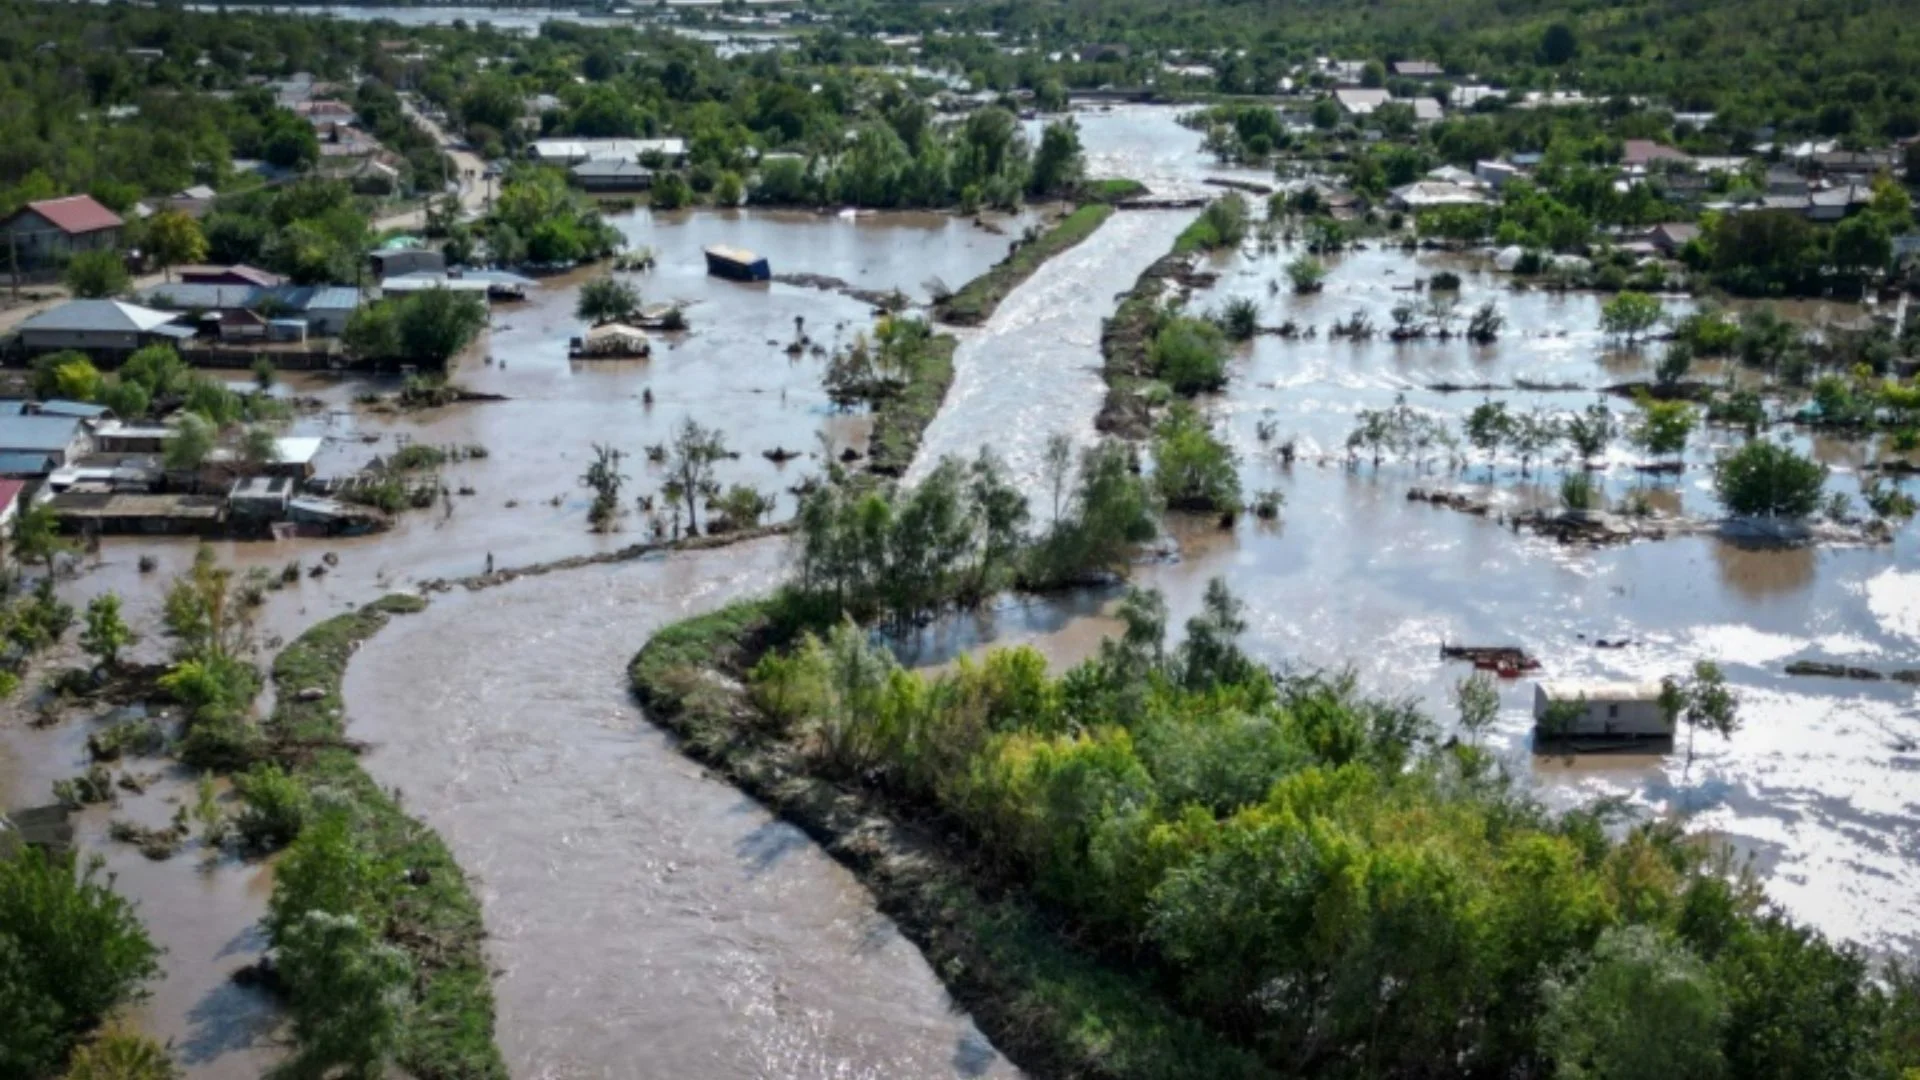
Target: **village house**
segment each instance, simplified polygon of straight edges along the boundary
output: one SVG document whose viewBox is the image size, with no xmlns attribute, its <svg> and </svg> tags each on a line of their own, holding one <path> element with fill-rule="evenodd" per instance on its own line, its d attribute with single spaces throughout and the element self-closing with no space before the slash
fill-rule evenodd
<svg viewBox="0 0 1920 1080">
<path fill-rule="evenodd" d="M 1649 140 L 1631 139 L 1623 141 L 1621 164 L 1627 169 L 1644 171 L 1658 163 L 1665 164 L 1690 164 L 1692 160 L 1690 156 L 1675 148 Z"/>
<path fill-rule="evenodd" d="M 684 165 L 687 155 L 686 141 L 678 138 L 644 139 L 620 138 L 600 139 L 552 138 L 535 140 L 528 147 L 528 157 L 537 162 L 568 167 L 590 160 L 611 160 L 641 163 L 657 155 L 668 165 Z"/>
<path fill-rule="evenodd" d="M 31 354 L 68 349 L 111 354 L 126 354 L 151 344 L 177 344 L 193 336 L 192 328 L 175 324 L 175 314 L 117 300 L 91 299 L 70 301 L 24 320 L 17 329 L 20 346 Z"/>
<path fill-rule="evenodd" d="M 139 294 L 144 303 L 162 311 L 197 316 L 198 329 L 224 340 L 300 340 L 306 336 L 336 337 L 343 333 L 348 319 L 361 302 L 360 289 L 344 286 L 239 285 L 180 282 L 153 286 Z"/>
<path fill-rule="evenodd" d="M 1510 161 L 1477 161 L 1472 175 L 1480 181 L 1496 191 L 1500 190 L 1511 180 L 1526 175 L 1526 170 Z"/>
<path fill-rule="evenodd" d="M 1484 205 L 1491 200 L 1479 187 L 1444 181 L 1424 180 L 1392 190 L 1387 204 L 1395 210 L 1412 211 L 1450 206 Z"/>
<path fill-rule="evenodd" d="M 87 422 L 77 417 L 28 414 L 24 411 L 8 414 L 0 411 L 0 458 L 5 458 L 6 475 L 16 478 L 39 478 L 70 461 L 77 460 L 91 450 L 91 432 Z"/>
<path fill-rule="evenodd" d="M 570 169 L 570 176 L 576 185 L 588 192 L 635 192 L 648 190 L 652 187 L 653 171 L 637 163 L 621 160 L 590 160 L 579 163 Z"/>
<path fill-rule="evenodd" d="M 411 245 L 402 247 L 384 248 L 370 252 L 368 256 L 370 267 L 375 277 L 382 279 L 417 273 L 445 273 L 446 261 L 443 253 L 437 249 Z"/>
<path fill-rule="evenodd" d="M 1371 114 L 1392 99 L 1388 90 L 1377 88 L 1343 88 L 1334 90 L 1334 99 L 1344 112 L 1353 117 L 1363 117 Z"/>
<path fill-rule="evenodd" d="M 120 246 L 124 222 L 119 216 L 90 196 L 77 195 L 67 197 L 29 202 L 0 223 L 1 258 L 15 270 L 26 271 L 59 267 L 78 252 L 116 249 Z"/>
<path fill-rule="evenodd" d="M 1444 70 L 1438 63 L 1422 60 L 1409 60 L 1392 63 L 1391 70 L 1394 75 L 1404 78 L 1423 80 L 1438 79 L 1444 75 Z"/>
<path fill-rule="evenodd" d="M 1689 242 L 1698 238 L 1700 234 L 1699 226 L 1689 223 L 1665 223 L 1654 227 L 1649 233 L 1647 239 L 1654 249 L 1669 257 L 1674 257 Z"/>
<path fill-rule="evenodd" d="M 1537 735 L 1553 739 L 1590 739 L 1598 742 L 1670 739 L 1674 732 L 1673 719 L 1660 705 L 1662 688 L 1660 683 L 1600 683 L 1544 682 L 1536 685 L 1534 711 Z"/>
<path fill-rule="evenodd" d="M 190 265 L 171 268 L 171 274 L 184 284 L 249 286 L 265 289 L 277 288 L 285 283 L 286 279 L 280 275 L 258 268 L 243 264 L 229 266 L 207 265 Z"/>
</svg>

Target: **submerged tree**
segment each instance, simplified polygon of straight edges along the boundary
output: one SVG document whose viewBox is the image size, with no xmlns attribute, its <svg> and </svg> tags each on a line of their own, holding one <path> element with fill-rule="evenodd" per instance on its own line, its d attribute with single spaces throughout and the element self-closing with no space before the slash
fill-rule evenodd
<svg viewBox="0 0 1920 1080">
<path fill-rule="evenodd" d="M 1694 736 L 1702 726 L 1728 739 L 1741 725 L 1738 696 L 1725 685 L 1724 676 L 1716 662 L 1696 661 L 1692 674 L 1686 679 L 1669 678 L 1663 681 L 1659 704 L 1671 725 L 1684 720 L 1688 727 L 1687 764 L 1691 765 L 1695 752 Z"/>
<path fill-rule="evenodd" d="M 625 321 L 631 318 L 641 309 L 641 298 L 637 288 L 629 283 L 609 275 L 589 281 L 582 286 L 576 308 L 576 316 L 595 325 Z"/>
<path fill-rule="evenodd" d="M 590 525 L 595 531 L 605 531 L 610 528 L 618 511 L 620 489 L 627 478 L 619 471 L 623 453 L 611 446 L 595 443 L 593 447 L 595 458 L 581 478 L 581 482 L 596 493 L 588 517 Z"/>
<path fill-rule="evenodd" d="M 722 434 L 719 430 L 704 427 L 688 416 L 676 432 L 670 445 L 667 461 L 667 475 L 676 495 L 684 502 L 687 510 L 689 535 L 698 535 L 696 508 L 701 497 L 715 494 L 714 470 L 718 462 L 728 455 Z"/>
</svg>

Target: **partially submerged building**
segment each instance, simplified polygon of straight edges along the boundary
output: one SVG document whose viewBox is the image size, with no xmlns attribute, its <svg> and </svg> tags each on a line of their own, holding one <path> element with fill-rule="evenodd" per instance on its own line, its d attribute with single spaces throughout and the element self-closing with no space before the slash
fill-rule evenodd
<svg viewBox="0 0 1920 1080">
<path fill-rule="evenodd" d="M 1549 681 L 1536 684 L 1534 711 L 1537 735 L 1547 739 L 1579 742 L 1608 743 L 1667 740 L 1674 735 L 1673 718 L 1661 707 L 1662 685 L 1658 682 L 1599 682 Z"/>
</svg>

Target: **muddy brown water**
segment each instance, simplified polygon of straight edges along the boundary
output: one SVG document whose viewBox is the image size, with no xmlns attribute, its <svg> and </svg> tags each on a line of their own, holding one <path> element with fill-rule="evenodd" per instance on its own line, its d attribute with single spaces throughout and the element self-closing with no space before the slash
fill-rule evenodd
<svg viewBox="0 0 1920 1080">
<path fill-rule="evenodd" d="M 950 1001 L 918 952 L 879 914 L 862 886 L 800 833 L 678 753 L 667 735 L 647 724 L 630 701 L 623 670 L 640 642 L 667 623 L 770 588 L 786 570 L 785 540 L 527 580 L 482 593 L 443 595 L 426 613 L 397 620 L 351 667 L 347 685 L 354 735 L 376 745 L 365 765 L 380 782 L 401 788 L 410 809 L 436 826 L 477 881 L 496 965 L 501 1045 L 514 1075 L 532 1077 L 664 1076 L 838 1078 L 1009 1076 L 1015 1072 Z"/>
<path fill-rule="evenodd" d="M 1646 813 L 1680 812 L 1753 855 L 1775 899 L 1823 929 L 1889 952 L 1911 951 L 1920 917 L 1920 706 L 1911 687 L 1785 679 L 1779 666 L 1803 655 L 1894 667 L 1920 664 L 1920 548 L 1911 526 L 1890 547 L 1753 553 L 1701 538 L 1587 553 L 1513 535 L 1492 522 L 1404 500 L 1408 483 L 1485 485 L 1480 464 L 1464 478 L 1314 464 L 1307 451 L 1336 451 L 1357 409 L 1408 401 L 1457 419 L 1480 395 L 1426 393 L 1428 382 L 1613 381 L 1644 371 L 1649 360 L 1599 340 L 1595 298 L 1515 293 L 1468 265 L 1462 309 L 1494 296 L 1512 321 L 1499 347 L 1258 341 L 1242 351 L 1230 391 L 1208 404 L 1244 458 L 1247 489 L 1279 488 L 1289 501 L 1277 524 L 1177 525 L 1181 559 L 1139 570 L 1183 619 L 1212 575 L 1225 575 L 1249 605 L 1249 648 L 1272 663 L 1355 667 L 1369 691 L 1418 697 L 1444 715 L 1446 688 L 1465 671 L 1439 663 L 1439 639 L 1526 644 L 1556 676 L 1655 678 L 1700 657 L 1720 658 L 1744 696 L 1748 726 L 1730 743 L 1703 739 L 1697 757 L 1551 761 L 1528 754 L 1528 682 L 1508 686 L 1497 744 L 1550 802 L 1620 794 Z M 499 966 L 500 1038 L 518 1076 L 992 1076 L 1010 1071 L 850 878 L 815 848 L 676 754 L 625 698 L 624 664 L 655 626 L 771 583 L 783 557 L 779 542 L 536 578 L 481 594 L 443 594 L 425 614 L 397 620 L 348 671 L 354 733 L 377 744 L 367 766 L 446 836 L 477 879 Z M 328 436 L 321 472 L 338 472 L 413 440 L 488 446 L 491 455 L 445 469 L 454 509 L 407 515 L 390 534 L 349 540 L 215 545 L 224 562 L 265 569 L 336 553 L 331 572 L 270 595 L 259 622 L 269 644 L 355 603 L 426 579 L 610 549 L 645 534 L 637 511 L 616 536 L 588 535 L 578 477 L 596 440 L 626 450 L 631 495 L 659 487 L 642 451 L 686 415 L 721 427 L 740 456 L 719 477 L 782 492 L 819 462 L 770 464 L 760 450 L 863 442 L 862 418 L 832 413 L 819 391 L 820 358 L 786 356 L 795 314 L 827 346 L 871 322 L 865 305 L 830 292 L 706 279 L 698 249 L 724 241 L 767 253 L 776 268 L 915 293 L 930 276 L 960 283 L 999 257 L 1008 239 L 958 219 L 637 213 L 616 221 L 662 255 L 661 269 L 634 278 L 648 300 L 688 300 L 694 331 L 641 362 L 577 364 L 564 355 L 580 275 L 548 280 L 527 303 L 496 308 L 491 335 L 457 377 L 515 400 L 386 418 L 353 407 L 363 382 L 303 384 L 330 404 L 296 427 Z M 1041 271 L 961 344 L 954 391 L 930 433 L 922 459 L 994 445 L 1035 493 L 1040 449 L 1055 430 L 1088 440 L 1099 399 L 1098 321 L 1186 222 L 1178 212 L 1126 213 Z M 192 1077 L 256 1077 L 275 1056 L 272 1004 L 224 981 L 253 955 L 270 869 L 229 861 L 203 872 L 195 849 L 161 864 L 102 838 L 111 813 L 163 822 L 191 785 L 174 775 L 122 810 L 87 813 L 82 843 L 104 855 L 170 955 L 139 1022 L 174 1042 Z M 1269 293 L 1289 253 L 1220 258 L 1221 286 L 1194 301 L 1204 309 L 1239 291 L 1260 299 L 1263 320 L 1329 321 L 1362 306 L 1383 326 L 1404 282 L 1457 260 L 1369 251 L 1342 257 L 1319 299 Z M 1104 593 L 1016 604 L 935 627 L 912 658 L 929 663 L 994 640 L 1035 640 L 1062 664 L 1090 653 L 1111 625 Z M 1171 110 L 1125 107 L 1079 117 L 1096 173 L 1141 177 L 1162 194 L 1190 192 L 1211 169 Z M 112 540 L 63 591 L 74 601 L 113 588 L 146 629 L 156 624 L 161 586 L 192 559 L 191 543 Z M 33 731 L 14 712 L 0 728 L 0 799 L 23 803 L 84 766 L 85 721 Z M 1703 510 L 1711 501 L 1702 469 L 1720 437 L 1703 432 L 1662 505 Z M 1552 500 L 1552 487 L 1502 460 L 1490 490 L 1505 506 Z M 1286 470 L 1256 436 L 1261 419 L 1301 441 L 1303 459 Z M 1605 476 L 1615 497 L 1632 481 L 1622 447 Z M 1575 393 L 1516 397 L 1563 409 L 1591 399 Z M 1850 467 L 1858 451 L 1821 443 L 1822 457 Z M 1593 637 L 1633 639 L 1627 650 L 1595 650 Z"/>
</svg>

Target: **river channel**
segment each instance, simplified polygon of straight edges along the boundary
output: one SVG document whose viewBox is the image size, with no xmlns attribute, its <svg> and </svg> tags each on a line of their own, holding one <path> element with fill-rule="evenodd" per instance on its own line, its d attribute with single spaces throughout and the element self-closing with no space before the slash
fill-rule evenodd
<svg viewBox="0 0 1920 1080">
<path fill-rule="evenodd" d="M 1368 691 L 1419 698 L 1444 717 L 1446 688 L 1465 671 L 1439 662 L 1438 641 L 1513 641 L 1541 654 L 1551 676 L 1651 678 L 1717 657 L 1742 692 L 1748 726 L 1730 742 L 1702 740 L 1698 756 L 1567 762 L 1530 754 L 1529 682 L 1509 687 L 1496 743 L 1543 798 L 1558 804 L 1615 794 L 1645 814 L 1680 813 L 1752 855 L 1773 896 L 1799 918 L 1884 952 L 1912 953 L 1920 920 L 1920 714 L 1912 687 L 1787 679 L 1780 665 L 1803 655 L 1890 666 L 1920 664 L 1920 537 L 1910 525 L 1887 547 L 1752 553 L 1701 537 L 1586 552 L 1515 534 L 1491 521 L 1405 500 L 1409 483 L 1462 484 L 1511 506 L 1550 500 L 1557 473 L 1522 478 L 1514 461 L 1448 478 L 1393 464 L 1347 470 L 1337 451 L 1357 409 L 1408 400 L 1456 419 L 1479 395 L 1435 393 L 1428 384 L 1534 378 L 1593 386 L 1642 373 L 1646 360 L 1602 343 L 1592 296 L 1509 293 L 1501 279 L 1469 270 L 1464 307 L 1494 297 L 1511 321 L 1498 347 L 1255 341 L 1235 362 L 1233 386 L 1208 406 L 1242 455 L 1245 488 L 1286 494 L 1279 522 L 1174 523 L 1179 558 L 1139 568 L 1138 582 L 1165 590 L 1177 621 L 1193 610 L 1208 578 L 1223 574 L 1249 606 L 1249 648 L 1275 665 L 1353 666 Z M 492 939 L 502 1046 L 517 1077 L 924 1077 L 1014 1075 L 851 877 L 807 841 L 677 754 L 627 698 L 623 665 L 656 627 L 768 587 L 784 570 L 782 541 L 570 571 L 474 593 L 456 589 L 389 627 L 348 669 L 350 733 L 373 744 L 366 767 L 445 837 L 475 879 Z M 918 296 L 929 277 L 957 285 L 995 261 L 1028 218 L 989 223 L 936 215 L 852 219 L 740 212 L 653 216 L 641 210 L 615 222 L 661 255 L 660 269 L 635 279 L 648 300 L 685 300 L 694 330 L 639 363 L 579 364 L 565 358 L 580 276 L 549 280 L 525 304 L 497 307 L 486 345 L 461 362 L 458 381 L 511 399 L 398 417 L 355 406 L 365 382 L 295 384 L 327 404 L 298 427 L 328 437 L 321 472 L 346 470 L 409 439 L 489 448 L 444 472 L 453 507 L 407 516 L 392 533 L 350 541 L 219 545 L 221 558 L 245 568 L 338 555 L 332 571 L 271 595 L 259 618 L 262 638 L 284 638 L 349 605 L 436 578 L 613 549 L 646 535 L 637 508 L 614 536 L 588 534 L 579 475 L 596 441 L 623 449 L 635 494 L 660 486 L 643 453 L 684 417 L 719 426 L 739 455 L 719 477 L 779 493 L 781 517 L 817 458 L 774 465 L 761 451 L 864 445 L 864 419 L 832 411 L 820 391 L 821 356 L 785 352 L 797 329 L 828 348 L 871 323 L 867 305 L 837 293 L 777 284 L 745 287 L 706 278 L 698 248 L 723 241 L 767 253 L 778 272 L 810 272 Z M 1033 491 L 1048 434 L 1091 440 L 1100 394 L 1099 321 L 1186 223 L 1185 213 L 1128 211 L 1036 274 L 983 327 L 962 333 L 954 387 L 915 465 L 991 445 Z M 256 1077 L 275 1055 L 270 1005 L 224 980 L 251 957 L 271 869 L 229 860 L 203 871 L 194 852 L 156 864 L 103 837 L 108 811 L 88 813 L 82 843 L 105 854 L 170 955 L 141 1023 L 177 1044 L 191 1077 Z M 1240 293 L 1260 300 L 1263 320 L 1323 323 L 1363 306 L 1379 323 L 1431 257 L 1362 251 L 1337 262 L 1325 295 L 1301 302 L 1269 291 L 1287 252 L 1225 256 L 1204 308 Z M 1096 173 L 1142 177 L 1162 195 L 1195 190 L 1214 171 L 1168 109 L 1119 108 L 1078 117 Z M 1063 664 L 1086 654 L 1110 626 L 1102 594 L 1011 605 L 940 627 L 922 660 L 992 641 L 1032 640 Z M 76 602 L 111 587 L 150 628 L 164 581 L 191 559 L 190 544 L 111 542 L 64 591 Z M 29 802 L 84 765 L 84 722 L 35 731 L 16 719 L 0 726 L 0 798 Z M 113 814 L 161 820 L 188 788 L 175 776 Z M 1664 505 L 1707 509 L 1703 472 L 1693 467 L 1659 496 Z M 1302 447 L 1290 468 L 1257 435 L 1262 420 Z M 1565 409 L 1592 399 L 1585 390 L 1516 399 Z M 1606 482 L 1616 494 L 1632 482 L 1623 450 Z M 1689 453 L 1695 466 L 1712 455 L 1710 432 Z M 1854 450 L 1815 447 L 1844 469 Z"/>
</svg>

